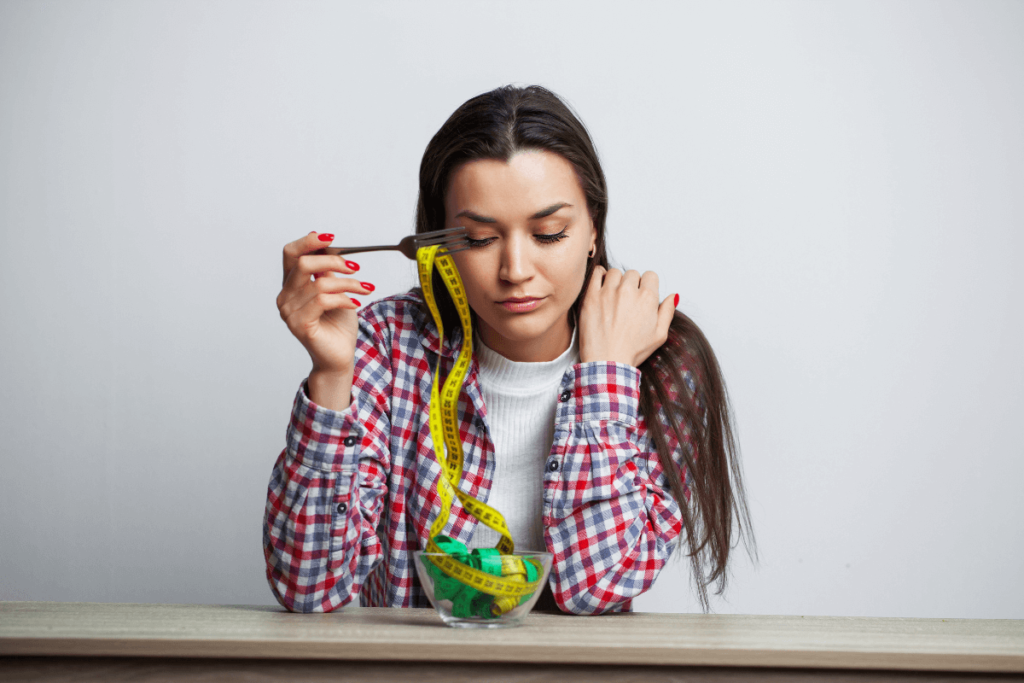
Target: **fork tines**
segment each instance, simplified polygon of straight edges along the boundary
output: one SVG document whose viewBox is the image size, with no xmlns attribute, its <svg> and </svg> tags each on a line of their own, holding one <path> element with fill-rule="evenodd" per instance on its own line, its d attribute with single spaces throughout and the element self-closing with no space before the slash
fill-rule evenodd
<svg viewBox="0 0 1024 683">
<path fill-rule="evenodd" d="M 469 248 L 469 243 L 466 237 L 466 229 L 461 226 L 458 227 L 435 231 L 433 231 L 416 236 L 415 240 L 417 248 L 435 245 L 435 244 L 443 246 L 448 254 L 455 253 Z"/>
</svg>

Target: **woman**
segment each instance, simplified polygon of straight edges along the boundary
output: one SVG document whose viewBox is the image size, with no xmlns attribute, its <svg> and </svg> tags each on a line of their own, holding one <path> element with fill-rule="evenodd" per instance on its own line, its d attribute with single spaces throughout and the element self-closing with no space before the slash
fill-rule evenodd
<svg viewBox="0 0 1024 683">
<path fill-rule="evenodd" d="M 657 274 L 609 269 L 604 238 L 607 197 L 604 175 L 587 131 L 563 102 L 542 87 L 504 87 L 469 100 L 454 113 L 429 143 L 421 164 L 416 233 L 464 225 L 472 247 L 453 255 L 467 291 L 477 343 L 458 409 L 464 452 L 463 489 L 505 514 L 518 549 L 549 550 L 555 557 L 548 588 L 558 609 L 578 615 L 629 610 L 632 599 L 649 588 L 684 532 L 701 603 L 707 609 L 707 584 L 724 588 L 731 540 L 749 527 L 724 386 L 712 349 L 696 326 L 676 309 L 678 294 L 659 301 Z M 276 462 L 269 487 L 264 530 L 268 582 L 279 602 L 291 611 L 331 611 L 359 595 L 362 605 L 429 606 L 413 567 L 411 552 L 424 547 L 438 506 L 437 481 L 442 474 L 433 449 L 427 416 L 435 364 L 445 377 L 460 349 L 462 333 L 452 301 L 436 272 L 433 287 L 446 333 L 441 340 L 418 288 L 363 308 L 350 294 L 370 294 L 374 286 L 350 277 L 359 265 L 342 257 L 316 254 L 334 236 L 312 233 L 284 247 L 285 283 L 277 302 L 282 317 L 312 357 L 312 370 L 296 396 L 285 448 Z M 456 501 L 445 534 L 475 547 L 494 545 L 498 535 L 467 514 Z"/>
</svg>

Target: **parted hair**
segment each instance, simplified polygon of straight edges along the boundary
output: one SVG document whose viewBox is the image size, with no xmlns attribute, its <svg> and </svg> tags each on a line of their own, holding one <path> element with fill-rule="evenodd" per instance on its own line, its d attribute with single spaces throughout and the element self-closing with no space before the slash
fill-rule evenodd
<svg viewBox="0 0 1024 683">
<path fill-rule="evenodd" d="M 727 391 L 719 364 L 706 337 L 689 317 L 677 310 L 671 323 L 667 341 L 641 364 L 640 407 L 674 498 L 681 511 L 692 574 L 702 608 L 709 610 L 708 587 L 714 585 L 719 594 L 727 587 L 729 552 L 742 537 L 749 552 L 756 556 Z M 416 227 L 417 235 L 446 228 L 445 198 L 452 173 L 463 164 L 480 158 L 507 161 L 520 150 L 546 150 L 561 155 L 574 166 L 597 234 L 594 256 L 589 258 L 583 286 L 571 310 L 576 321 L 595 266 L 610 268 L 604 243 L 608 196 L 605 177 L 594 145 L 579 117 L 556 94 L 540 86 L 503 86 L 468 100 L 450 116 L 427 145 L 420 167 Z M 438 273 L 434 272 L 433 289 L 447 335 L 458 323 L 457 311 Z M 672 454 L 670 433 L 679 445 L 677 460 Z"/>
</svg>

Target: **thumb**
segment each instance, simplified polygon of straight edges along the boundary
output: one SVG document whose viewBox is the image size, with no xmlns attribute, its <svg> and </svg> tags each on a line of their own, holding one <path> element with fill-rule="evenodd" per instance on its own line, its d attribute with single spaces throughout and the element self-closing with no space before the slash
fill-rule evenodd
<svg viewBox="0 0 1024 683">
<path fill-rule="evenodd" d="M 659 307 L 657 330 L 660 338 L 664 340 L 668 339 L 668 332 L 675 313 L 679 295 L 673 294 L 666 298 Z"/>
<path fill-rule="evenodd" d="M 588 299 L 597 297 L 602 287 L 604 274 L 606 271 L 601 265 L 595 265 L 592 271 L 591 278 L 588 284 L 586 293 L 584 297 L 584 304 L 586 304 Z"/>
</svg>

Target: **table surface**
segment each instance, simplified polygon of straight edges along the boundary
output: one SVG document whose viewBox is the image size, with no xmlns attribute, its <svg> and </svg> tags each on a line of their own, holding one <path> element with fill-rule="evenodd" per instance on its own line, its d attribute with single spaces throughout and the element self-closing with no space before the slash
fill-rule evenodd
<svg viewBox="0 0 1024 683">
<path fill-rule="evenodd" d="M 75 656 L 330 659 L 398 662 L 413 661 L 621 664 L 629 662 L 671 666 L 777 667 L 985 672 L 1024 672 L 1024 620 L 991 620 L 629 613 L 590 617 L 531 613 L 523 626 L 507 629 L 470 630 L 445 627 L 433 610 L 351 607 L 329 614 L 294 614 L 275 607 L 207 605 L 33 602 L 0 602 L 0 656 Z"/>
</svg>

